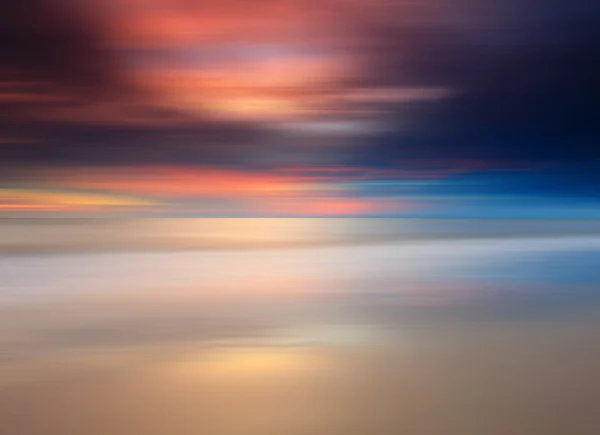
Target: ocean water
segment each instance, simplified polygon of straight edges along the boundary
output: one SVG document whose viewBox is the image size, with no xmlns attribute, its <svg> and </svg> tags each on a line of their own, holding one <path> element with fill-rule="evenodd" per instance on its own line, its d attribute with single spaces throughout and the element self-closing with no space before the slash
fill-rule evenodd
<svg viewBox="0 0 600 435">
<path fill-rule="evenodd" d="M 600 224 L 592 221 L 404 220 L 389 219 L 193 220 L 41 220 L 0 222 L 0 356 L 0 421 L 9 434 L 104 435 L 172 434 L 241 435 L 296 434 L 300 435 L 419 434 L 598 434 L 600 421 L 596 411 L 600 390 Z"/>
</svg>

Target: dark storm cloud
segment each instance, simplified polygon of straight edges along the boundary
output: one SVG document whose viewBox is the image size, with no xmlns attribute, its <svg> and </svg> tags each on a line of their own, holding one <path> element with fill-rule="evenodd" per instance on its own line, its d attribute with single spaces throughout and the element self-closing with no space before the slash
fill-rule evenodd
<svg viewBox="0 0 600 435">
<path fill-rule="evenodd" d="M 600 35 L 595 29 L 574 27 L 571 39 L 546 45 L 508 47 L 481 65 L 482 69 L 471 81 L 463 84 L 465 93 L 445 109 L 449 114 L 447 130 L 456 137 L 465 137 L 481 145 L 495 148 L 497 158 L 503 154 L 526 160 L 544 160 L 555 161 L 599 157 L 596 141 L 600 132 L 597 120 L 599 116 L 600 89 L 595 82 L 600 74 L 600 63 L 596 55 L 600 50 Z"/>
<path fill-rule="evenodd" d="M 199 122 L 194 125 L 164 125 L 159 122 L 155 125 L 82 125 L 78 124 L 23 121 L 20 125 L 11 127 L 15 135 L 31 136 L 33 130 L 38 138 L 11 146 L 0 147 L 0 161 L 9 165 L 32 165 L 36 167 L 64 163 L 75 165 L 103 165 L 110 164 L 119 165 L 195 163 L 217 163 L 239 164 L 239 156 L 244 157 L 246 152 L 251 152 L 261 140 L 261 133 L 254 128 L 242 125 Z M 6 166 L 2 166 L 3 180 L 6 173 Z M 245 150 L 236 150 L 241 144 Z"/>
<path fill-rule="evenodd" d="M 5 74 L 17 71 L 32 79 L 47 80 L 66 86 L 82 86 L 95 91 L 105 91 L 113 88 L 118 81 L 115 66 L 115 60 L 111 58 L 109 51 L 102 47 L 99 30 L 93 20 L 83 14 L 66 8 L 64 2 L 56 0 L 31 0 L 15 1 L 5 0 L 0 3 L 0 66 Z"/>
<path fill-rule="evenodd" d="M 117 59 L 103 43 L 101 30 L 97 22 L 82 9 L 76 9 L 74 4 L 60 0 L 35 0 L 13 1 L 7 0 L 0 2 L 0 114 L 1 135 L 6 143 L 15 137 L 20 145 L 11 149 L 4 147 L 0 150 L 2 160 L 37 154 L 35 148 L 45 142 L 48 153 L 52 155 L 52 146 L 56 155 L 64 154 L 63 150 L 53 142 L 56 137 L 52 132 L 60 127 L 61 122 L 54 122 L 53 117 L 59 119 L 62 111 L 84 113 L 98 101 L 133 98 L 136 92 L 123 76 Z M 23 146 L 30 138 L 34 138 L 33 143 Z"/>
<path fill-rule="evenodd" d="M 372 34 L 379 38 L 378 46 L 366 54 L 371 72 L 363 77 L 369 83 L 382 86 L 414 84 L 447 86 L 456 90 L 455 96 L 441 101 L 399 108 L 396 117 L 399 126 L 410 119 L 413 128 L 390 135 L 370 157 L 375 160 L 392 155 L 422 157 L 457 155 L 470 158 L 482 158 L 491 161 L 542 163 L 578 162 L 600 158 L 597 142 L 600 135 L 600 87 L 597 82 L 600 72 L 600 35 L 598 14 L 591 13 L 591 3 L 582 1 L 567 5 L 528 2 L 514 5 L 514 12 L 496 21 L 490 20 L 479 29 L 453 25 L 417 26 L 406 25 L 372 28 Z"/>
</svg>

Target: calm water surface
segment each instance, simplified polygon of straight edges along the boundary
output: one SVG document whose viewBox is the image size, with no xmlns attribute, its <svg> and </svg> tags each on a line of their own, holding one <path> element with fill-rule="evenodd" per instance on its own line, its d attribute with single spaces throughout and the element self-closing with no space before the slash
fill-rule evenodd
<svg viewBox="0 0 600 435">
<path fill-rule="evenodd" d="M 5 223 L 0 230 L 13 235 L 0 258 L 0 420 L 7 434 L 88 435 L 188 434 L 227 435 L 497 434 L 599 434 L 600 364 L 600 231 L 591 223 L 430 222 L 382 220 L 306 220 L 203 223 L 190 220 L 119 222 L 50 223 Z M 124 249 L 135 238 L 136 249 Z M 209 238 L 211 246 L 198 247 Z M 378 243 L 361 243 L 373 237 Z"/>
</svg>

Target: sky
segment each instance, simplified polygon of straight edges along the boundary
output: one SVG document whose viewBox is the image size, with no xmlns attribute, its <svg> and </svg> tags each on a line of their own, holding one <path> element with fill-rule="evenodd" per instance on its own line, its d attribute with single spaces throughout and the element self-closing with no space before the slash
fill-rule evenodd
<svg viewBox="0 0 600 435">
<path fill-rule="evenodd" d="M 290 0 L 245 2 L 232 0 L 27 0 L 0 3 L 0 212 L 3 216 L 26 215 L 259 216 L 400 216 L 546 218 L 600 218 L 599 71 L 600 20 L 592 0 L 508 0 L 503 2 L 463 0 Z"/>
</svg>

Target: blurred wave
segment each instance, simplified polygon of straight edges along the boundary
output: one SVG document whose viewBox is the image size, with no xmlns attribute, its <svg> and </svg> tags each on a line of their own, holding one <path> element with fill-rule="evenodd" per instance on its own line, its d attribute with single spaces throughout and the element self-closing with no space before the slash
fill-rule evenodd
<svg viewBox="0 0 600 435">
<path fill-rule="evenodd" d="M 337 218 L 152 218 L 148 219 L 60 218 L 42 218 L 38 219 L 0 219 L 0 254 L 66 252 L 75 251 L 224 249 L 264 249 L 305 247 L 352 244 L 380 244 L 434 240 L 542 237 L 563 237 L 600 235 L 600 220 L 478 219 Z"/>
</svg>

